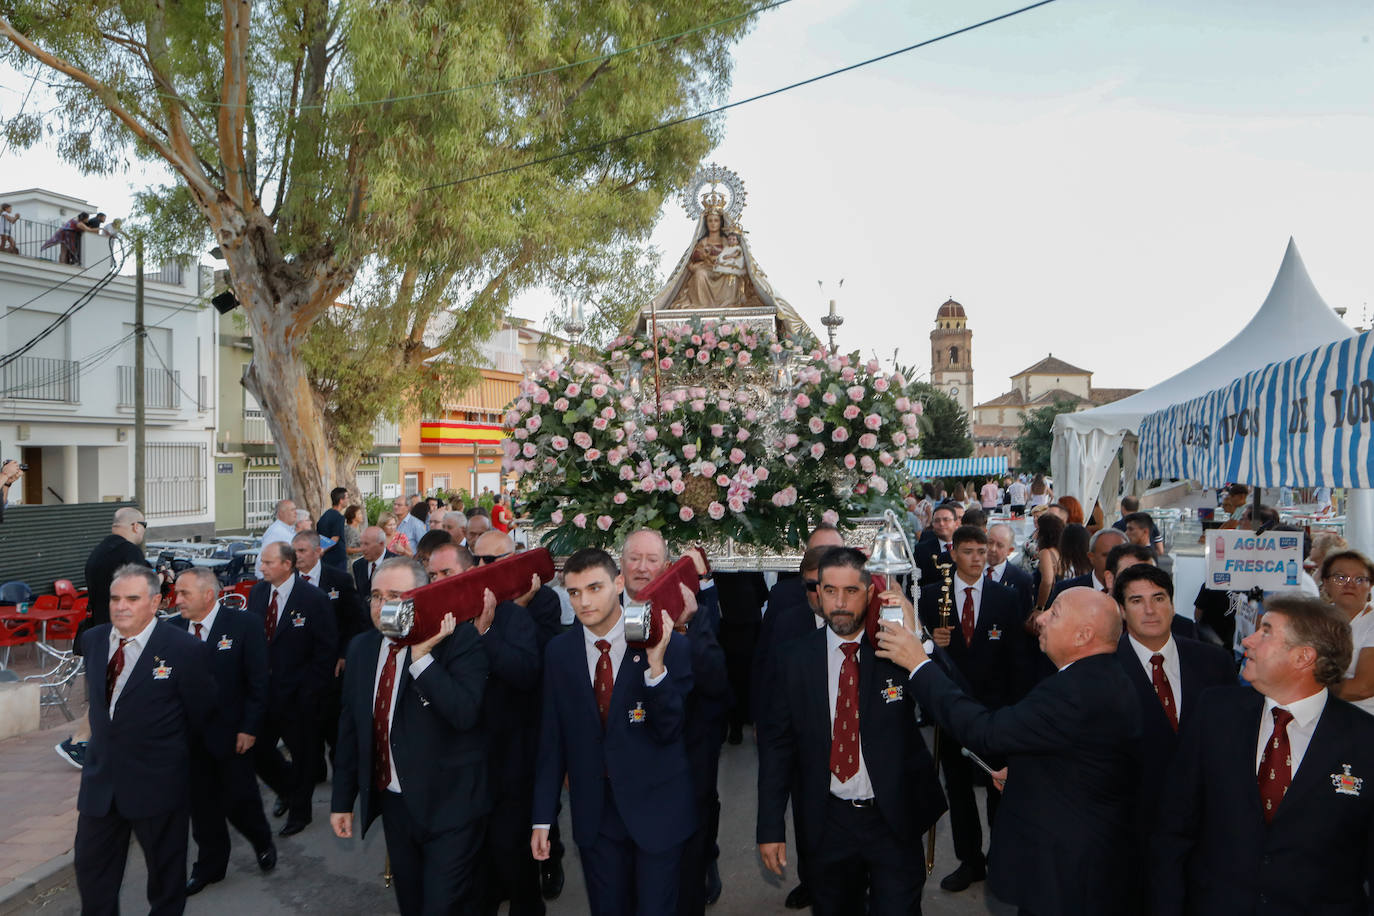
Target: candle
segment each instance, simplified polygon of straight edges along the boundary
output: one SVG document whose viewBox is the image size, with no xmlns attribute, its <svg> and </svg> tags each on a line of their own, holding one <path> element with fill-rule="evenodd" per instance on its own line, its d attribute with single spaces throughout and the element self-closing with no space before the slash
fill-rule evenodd
<svg viewBox="0 0 1374 916">
<path fill-rule="evenodd" d="M 836 300 L 832 299 L 829 302 L 829 312 L 830 316 L 834 316 L 836 313 Z"/>
</svg>

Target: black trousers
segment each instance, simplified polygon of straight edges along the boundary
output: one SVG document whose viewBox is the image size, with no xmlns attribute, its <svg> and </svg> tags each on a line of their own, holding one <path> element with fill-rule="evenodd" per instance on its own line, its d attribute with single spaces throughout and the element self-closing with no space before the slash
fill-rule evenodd
<svg viewBox="0 0 1374 916">
<path fill-rule="evenodd" d="M 761 627 L 757 624 L 740 626 L 723 624 L 720 633 L 720 643 L 725 656 L 727 675 L 733 699 L 728 715 L 729 728 L 741 728 L 746 723 L 754 721 L 754 713 L 749 707 L 753 658 Z"/>
<path fill-rule="evenodd" d="M 940 743 L 940 762 L 944 775 L 949 808 L 951 832 L 955 854 L 961 863 L 981 867 L 985 862 L 981 821 L 974 789 L 975 785 L 989 786 L 990 782 L 985 773 L 961 753 L 962 748 L 949 733 L 942 733 Z M 987 790 L 987 809 L 989 829 L 991 827 L 1001 794 L 992 787 Z"/>
<path fill-rule="evenodd" d="M 479 883 L 481 887 L 482 913 L 486 916 L 495 916 L 502 900 L 510 900 L 509 916 L 544 916 L 545 907 L 540 888 L 539 867 L 530 850 L 531 814 L 530 796 L 526 795 L 524 799 L 505 797 L 495 799 L 492 810 L 488 816 L 480 864 Z"/>
<path fill-rule="evenodd" d="M 605 802 L 597 838 L 591 846 L 579 848 L 591 915 L 599 916 L 662 916 L 676 912 L 683 843 L 662 852 L 651 852 L 638 847 L 630 836 L 616 807 L 608 780 L 605 793 Z"/>
<path fill-rule="evenodd" d="M 164 816 L 135 819 L 124 818 L 114 807 L 104 816 L 79 815 L 74 845 L 75 873 L 84 916 L 116 916 L 119 912 L 119 893 L 125 869 L 131 832 L 137 838 L 147 865 L 147 894 L 150 916 L 179 916 L 185 909 L 186 869 L 189 811 L 183 804 Z"/>
<path fill-rule="evenodd" d="M 197 847 L 197 858 L 191 869 L 192 876 L 210 880 L 220 880 L 226 873 L 230 850 L 229 824 L 233 825 L 258 854 L 272 845 L 272 833 L 264 812 L 259 786 L 255 775 L 252 752 L 223 759 L 215 758 L 201 746 L 195 746 L 192 753 L 191 790 L 191 831 Z"/>
<path fill-rule="evenodd" d="M 315 780 L 315 766 L 317 751 L 316 702 L 313 698 L 268 709 L 254 748 L 254 760 L 257 773 L 274 793 L 288 804 L 288 823 L 309 823 L 312 818 L 312 797 Z M 279 738 L 285 745 L 291 760 L 286 760 L 277 746 Z"/>
<path fill-rule="evenodd" d="M 317 709 L 315 749 L 312 753 L 313 773 L 316 783 L 329 777 L 329 766 L 333 761 L 339 719 L 342 707 L 342 677 L 333 677 L 320 698 Z"/>
<path fill-rule="evenodd" d="M 721 807 L 718 795 L 712 794 L 696 799 L 697 829 L 683 844 L 680 865 L 679 892 L 677 912 L 678 916 L 701 916 L 705 911 L 705 879 L 708 866 L 717 858 L 718 850 L 716 843 Z"/>
<path fill-rule="evenodd" d="M 430 832 L 414 821 L 401 794 L 388 791 L 377 792 L 398 906 L 401 916 L 431 916 L 467 914 L 476 911 L 475 871 L 485 826 L 485 818 L 479 818 L 461 828 L 437 833 Z"/>
<path fill-rule="evenodd" d="M 921 895 L 925 880 L 923 853 L 919 839 L 904 842 L 890 829 L 876 806 L 858 807 L 832 796 L 828 798 L 825 809 L 825 823 L 818 840 L 811 849 L 811 880 L 808 885 L 813 897 L 813 913 L 817 916 L 850 916 L 866 913 L 870 916 L 919 916 Z M 865 889 L 868 895 L 865 909 Z"/>
</svg>

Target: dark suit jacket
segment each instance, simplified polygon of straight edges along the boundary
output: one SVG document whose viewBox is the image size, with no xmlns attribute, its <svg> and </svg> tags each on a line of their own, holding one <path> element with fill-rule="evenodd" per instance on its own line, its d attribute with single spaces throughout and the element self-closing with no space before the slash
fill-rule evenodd
<svg viewBox="0 0 1374 916">
<path fill-rule="evenodd" d="M 797 640 L 790 651 L 779 657 L 769 694 L 770 710 L 759 728 L 759 765 L 757 843 L 785 841 L 784 812 L 797 773 L 794 802 L 806 824 L 824 825 L 825 805 L 830 793 L 830 756 L 832 735 L 826 630 L 817 630 Z M 906 684 L 906 672 L 876 655 L 865 635 L 859 653 L 859 711 L 862 752 L 879 810 L 890 829 L 903 840 L 914 844 L 948 807 L 931 758 L 916 723 L 915 698 Z M 823 831 L 816 830 L 806 839 L 814 847 L 824 843 Z M 895 700 L 882 692 L 896 687 Z"/>
<path fill-rule="evenodd" d="M 770 594 L 762 573 L 754 572 L 717 572 L 712 577 L 720 608 L 721 626 L 731 630 L 748 631 L 761 625 L 761 611 Z"/>
<path fill-rule="evenodd" d="M 348 646 L 355 636 L 371 628 L 370 609 L 361 599 L 353 577 L 346 569 L 333 567 L 322 562 L 319 587 L 326 595 L 333 609 L 337 633 L 337 658 L 345 658 Z"/>
<path fill-rule="evenodd" d="M 689 625 L 686 635 L 691 657 L 693 685 L 685 704 L 684 740 L 693 777 L 694 793 L 698 799 L 710 798 L 717 791 L 714 779 L 727 727 L 727 719 L 731 697 L 725 654 L 718 638 L 721 614 L 716 587 L 698 593 L 699 610 Z"/>
<path fill-rule="evenodd" d="M 114 571 L 121 566 L 129 563 L 150 566 L 140 548 L 118 534 L 111 533 L 99 542 L 88 557 L 85 566 L 85 576 L 90 616 L 83 624 L 87 629 L 110 623 L 109 604 L 109 594 Z"/>
<path fill-rule="evenodd" d="M 961 584 L 956 574 L 951 590 L 951 641 L 945 651 L 966 679 L 976 700 L 994 709 L 1016 702 L 1025 693 L 1028 677 L 1025 668 L 1027 652 L 1024 644 L 1027 638 L 1016 592 L 1010 587 L 983 579 L 981 600 L 972 646 L 965 642 L 960 622 L 962 602 Z M 920 589 L 918 612 L 923 626 L 930 630 L 940 626 L 939 602 L 942 596 L 943 583 L 935 583 Z"/>
<path fill-rule="evenodd" d="M 528 612 L 535 624 L 541 657 L 541 672 L 542 670 L 542 653 L 548 642 L 563 631 L 562 618 L 562 606 L 557 593 L 547 585 L 542 585 L 529 604 Z"/>
<path fill-rule="evenodd" d="M 489 674 L 482 704 L 482 720 L 489 739 L 490 782 L 495 796 L 518 799 L 528 806 L 538 734 L 539 687 L 542 670 L 542 657 L 536 625 L 527 609 L 511 600 L 497 605 L 492 625 L 479 639 L 488 663 Z"/>
<path fill-rule="evenodd" d="M 1012 588 L 1017 594 L 1023 621 L 1030 616 L 1033 611 L 1035 604 L 1034 580 L 1030 573 L 1018 565 L 1009 562 L 1004 566 L 1003 576 L 999 583 Z"/>
<path fill-rule="evenodd" d="M 916 563 L 921 573 L 919 582 L 924 586 L 934 583 L 941 578 L 937 569 L 937 564 L 952 564 L 952 558 L 948 551 L 940 550 L 940 541 L 932 536 L 931 540 L 919 542 L 913 552 Z"/>
<path fill-rule="evenodd" d="M 257 736 L 265 713 L 268 689 L 268 669 L 267 646 L 262 623 L 246 612 L 221 606 L 216 613 L 213 626 L 204 644 L 208 648 L 210 669 L 217 687 L 218 711 L 213 727 L 205 735 L 205 746 L 215 757 L 226 758 L 233 754 L 238 732 Z M 178 615 L 168 619 L 169 625 L 190 633 L 190 621 Z"/>
<path fill-rule="evenodd" d="M 268 649 L 270 675 L 268 705 L 275 712 L 289 711 L 297 701 L 312 702 L 332 682 L 337 658 L 337 630 L 333 608 L 325 592 L 296 576 Z M 260 580 L 253 587 L 248 598 L 247 610 L 264 629 L 272 586 L 265 580 Z"/>
<path fill-rule="evenodd" d="M 352 562 L 352 573 L 357 593 L 366 605 L 370 600 L 370 584 L 371 578 L 368 573 L 368 562 L 365 558 L 360 556 Z M 396 555 L 389 551 L 384 551 L 382 557 L 376 562 L 380 563 Z M 368 622 L 368 627 L 371 627 L 369 613 Z"/>
<path fill-rule="evenodd" d="M 432 834 L 461 828 L 489 811 L 487 740 L 480 723 L 489 663 L 474 626 L 464 623 L 432 649 L 433 662 L 416 678 L 410 677 L 409 651 L 397 655 L 398 692 L 389 734 L 392 759 L 395 763 L 407 812 L 421 829 Z M 363 832 L 381 812 L 372 785 L 373 711 L 382 634 L 374 629 L 353 639 L 346 658 L 342 707 L 336 745 L 331 812 L 351 812 L 356 798 Z"/>
<path fill-rule="evenodd" d="M 619 814 L 636 845 L 652 852 L 665 852 L 685 840 L 696 829 L 693 796 L 684 740 L 685 704 L 694 684 L 688 642 L 675 634 L 668 643 L 665 660 L 667 676 L 654 687 L 646 687 L 643 677 L 649 666 L 647 651 L 628 646 L 617 673 L 604 734 L 599 718 L 588 667 L 583 626 L 579 622 L 547 644 L 545 657 L 539 750 L 537 759 L 532 824 L 554 824 L 565 773 L 569 781 L 573 837 L 580 846 L 590 846 L 596 839 L 606 801 L 604 797 L 607 775 Z"/>
<path fill-rule="evenodd" d="M 791 641 L 816 629 L 816 616 L 807 599 L 804 583 L 801 576 L 779 580 L 770 591 L 753 658 L 750 688 L 750 708 L 758 725 L 767 714 L 770 706 L 768 695 L 773 688 L 772 677 L 777 658 Z"/>
<path fill-rule="evenodd" d="M 1329 697 L 1307 749 L 1271 824 L 1263 820 L 1256 776 L 1256 748 L 1262 727 L 1267 735 L 1273 719 L 1261 720 L 1265 698 L 1248 686 L 1206 691 L 1188 717 L 1169 778 L 1151 856 L 1154 913 L 1236 916 L 1263 912 L 1291 916 L 1351 916 L 1372 912 L 1364 884 L 1374 879 L 1374 768 L 1374 717 L 1343 701 Z M 1346 772 L 1363 783 L 1341 785 Z"/>
<path fill-rule="evenodd" d="M 189 803 L 190 748 L 193 737 L 212 727 L 217 691 L 211 673 L 207 647 L 174 627 L 158 621 L 130 673 L 111 718 L 106 700 L 105 672 L 109 657 L 109 624 L 94 627 L 83 636 L 83 654 L 90 672 L 86 678 L 91 733 L 78 796 L 79 813 L 102 818 L 115 809 L 124 819 L 158 818 Z M 166 676 L 155 676 L 154 669 L 164 666 Z"/>
<path fill-rule="evenodd" d="M 982 757 L 1007 757 L 1009 777 L 992 831 L 989 886 L 998 898 L 1035 913 L 1090 916 L 1121 912 L 1129 908 L 1130 825 L 1139 766 L 1134 757 L 1141 730 L 1139 707 L 1120 662 L 1111 653 L 1085 657 L 1035 686 L 1023 701 L 993 712 L 964 694 L 933 664 L 922 665 L 910 681 L 923 708 L 960 743 Z"/>
</svg>

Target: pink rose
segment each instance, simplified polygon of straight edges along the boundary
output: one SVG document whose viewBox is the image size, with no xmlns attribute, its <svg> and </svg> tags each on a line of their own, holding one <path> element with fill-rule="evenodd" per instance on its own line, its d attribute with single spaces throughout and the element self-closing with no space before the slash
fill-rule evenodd
<svg viewBox="0 0 1374 916">
<path fill-rule="evenodd" d="M 550 395 L 547 389 L 542 388 L 538 388 L 534 391 L 533 398 L 533 402 L 537 405 L 542 405 L 547 404 L 550 399 Z"/>
<path fill-rule="evenodd" d="M 542 419 L 536 415 L 528 418 L 525 422 L 526 428 L 530 431 L 536 431 L 542 426 Z"/>
<path fill-rule="evenodd" d="M 824 445 L 821 443 L 813 443 L 810 448 L 810 454 L 813 459 L 820 459 L 824 453 L 825 449 Z"/>
<path fill-rule="evenodd" d="M 619 479 L 626 481 L 633 480 L 635 476 L 634 469 L 628 465 L 621 465 L 619 472 Z"/>
<path fill-rule="evenodd" d="M 730 496 L 727 501 L 730 511 L 737 513 L 742 512 L 744 508 L 744 500 L 738 496 Z"/>
<path fill-rule="evenodd" d="M 576 431 L 573 436 L 573 442 L 579 447 L 585 449 L 591 446 L 592 440 L 589 434 L 584 431 Z"/>
<path fill-rule="evenodd" d="M 607 387 L 603 384 L 594 384 L 591 390 L 592 397 L 599 398 L 604 397 L 608 392 Z"/>
<path fill-rule="evenodd" d="M 683 445 L 682 453 L 684 458 L 689 461 L 693 460 L 697 454 L 697 445 L 689 443 Z"/>
<path fill-rule="evenodd" d="M 858 417 L 862 411 L 854 404 L 848 404 L 843 411 L 843 415 L 846 420 L 852 420 Z"/>
<path fill-rule="evenodd" d="M 738 353 L 738 364 L 741 366 L 745 366 L 749 365 L 752 359 L 751 355 L 748 351 Z"/>
<path fill-rule="evenodd" d="M 524 457 L 529 458 L 533 458 L 537 454 L 537 450 L 533 443 L 526 443 L 523 448 Z"/>
<path fill-rule="evenodd" d="M 574 382 L 569 384 L 565 390 L 565 393 L 568 398 L 573 398 L 578 396 L 581 392 L 581 388 L 579 384 Z"/>
<path fill-rule="evenodd" d="M 561 509 L 552 511 L 551 516 L 551 521 L 555 524 L 561 524 L 563 521 L 564 515 Z"/>
<path fill-rule="evenodd" d="M 789 450 L 795 448 L 799 443 L 799 437 L 793 433 L 787 433 L 784 437 L 784 447 Z"/>
<path fill-rule="evenodd" d="M 853 401 L 860 401 L 864 398 L 866 391 L 864 387 L 860 385 L 855 385 L 846 389 L 846 392 L 849 398 Z"/>
<path fill-rule="evenodd" d="M 889 452 L 884 451 L 879 454 L 879 462 L 886 467 L 890 467 L 894 461 L 893 457 Z"/>
<path fill-rule="evenodd" d="M 917 417 L 915 413 L 910 412 L 902 415 L 902 421 L 903 425 L 909 428 L 916 426 L 917 422 Z"/>
<path fill-rule="evenodd" d="M 737 441 L 744 442 L 750 438 L 750 432 L 746 429 L 742 428 L 737 430 L 736 437 Z"/>
<path fill-rule="evenodd" d="M 864 424 L 867 429 L 876 431 L 882 427 L 883 423 L 882 418 L 876 414 L 870 413 L 864 417 Z"/>
<path fill-rule="evenodd" d="M 730 483 L 730 478 L 726 475 L 722 473 L 716 477 L 715 481 L 719 486 L 728 487 Z"/>
<path fill-rule="evenodd" d="M 564 412 L 568 410 L 569 404 L 568 399 L 561 397 L 554 402 L 554 409 L 559 412 Z"/>
<path fill-rule="evenodd" d="M 843 427 L 838 427 L 833 430 L 831 435 L 832 441 L 837 442 L 837 443 L 846 441 L 849 437 L 849 433 L 847 429 Z"/>
<path fill-rule="evenodd" d="M 661 402 L 661 413 L 667 413 L 675 409 L 677 405 L 675 400 L 671 398 L 663 398 Z"/>
<path fill-rule="evenodd" d="M 755 409 L 751 408 L 746 410 L 745 415 L 746 422 L 756 422 L 758 418 L 758 413 Z"/>
<path fill-rule="evenodd" d="M 825 425 L 823 420 L 818 417 L 813 416 L 808 422 L 808 427 L 811 433 L 816 434 L 820 434 L 823 430 Z"/>
<path fill-rule="evenodd" d="M 640 489 L 647 493 L 653 492 L 657 487 L 656 481 L 651 477 L 646 477 L 641 480 L 639 485 Z"/>
<path fill-rule="evenodd" d="M 880 476 L 875 475 L 869 478 L 869 486 L 880 494 L 885 494 L 888 489 L 888 485 L 885 479 Z"/>
<path fill-rule="evenodd" d="M 610 515 L 602 515 L 597 517 L 596 524 L 603 531 L 609 531 L 615 521 Z"/>
<path fill-rule="evenodd" d="M 514 430 L 513 433 L 514 438 L 518 440 L 523 440 L 527 439 L 529 435 L 529 431 L 522 427 Z"/>
<path fill-rule="evenodd" d="M 716 471 L 716 466 L 713 462 L 707 461 L 703 461 L 699 467 L 699 473 L 704 477 L 710 478 L 714 476 Z"/>
<path fill-rule="evenodd" d="M 720 520 L 724 515 L 726 511 L 725 507 L 717 501 L 712 501 L 708 507 L 708 514 L 711 519 L 716 520 Z"/>
<path fill-rule="evenodd" d="M 780 412 L 781 419 L 788 421 L 796 420 L 797 410 L 793 404 L 788 404 L 783 406 Z"/>
<path fill-rule="evenodd" d="M 671 491 L 675 494 L 679 494 L 679 495 L 685 491 L 685 484 L 681 479 L 676 479 L 671 482 L 670 487 Z"/>
<path fill-rule="evenodd" d="M 822 396 L 822 402 L 829 406 L 833 406 L 837 400 L 836 396 L 831 392 L 827 391 Z"/>
<path fill-rule="evenodd" d="M 566 438 L 559 436 L 554 436 L 550 441 L 551 446 L 558 451 L 563 451 L 567 449 L 569 443 Z"/>
<path fill-rule="evenodd" d="M 584 451 L 584 458 L 588 461 L 595 461 L 601 458 L 602 454 L 600 450 L 595 448 L 589 448 Z"/>
<path fill-rule="evenodd" d="M 860 460 L 860 469 L 867 474 L 873 474 L 876 470 L 876 464 L 870 456 L 865 455 Z"/>
<path fill-rule="evenodd" d="M 654 442 L 658 437 L 658 433 L 655 427 L 650 426 L 645 428 L 644 433 L 644 439 L 648 442 Z"/>
<path fill-rule="evenodd" d="M 761 482 L 765 481 L 768 479 L 770 472 L 766 466 L 760 466 L 757 470 L 756 475 L 756 479 Z"/>
<path fill-rule="evenodd" d="M 895 399 L 894 405 L 898 411 L 905 412 L 910 409 L 910 400 L 904 396 L 900 396 Z"/>
<path fill-rule="evenodd" d="M 616 412 L 613 407 L 608 406 L 603 408 L 600 414 L 601 417 L 607 420 L 615 418 Z"/>
<path fill-rule="evenodd" d="M 578 528 L 583 529 L 586 527 L 587 519 L 586 515 L 583 513 L 579 513 L 572 518 L 572 523 Z"/>
<path fill-rule="evenodd" d="M 613 497 L 613 502 L 617 505 L 621 505 L 625 504 L 628 498 L 626 494 L 621 491 L 617 491 Z"/>
<path fill-rule="evenodd" d="M 886 392 L 889 388 L 889 384 L 888 380 L 882 377 L 878 377 L 874 379 L 873 384 L 876 391 L 881 392 Z"/>
<path fill-rule="evenodd" d="M 846 454 L 843 459 L 843 463 L 846 469 L 852 470 L 856 465 L 856 458 L 851 454 Z"/>
<path fill-rule="evenodd" d="M 851 381 L 855 378 L 855 369 L 848 367 L 846 367 L 841 370 L 841 379 L 846 382 Z"/>
<path fill-rule="evenodd" d="M 710 434 L 714 437 L 722 437 L 724 433 L 724 428 L 722 424 L 712 424 L 710 427 Z"/>
<path fill-rule="evenodd" d="M 733 448 L 728 455 L 732 464 L 739 464 L 744 460 L 745 454 L 740 448 Z"/>
<path fill-rule="evenodd" d="M 822 522 L 832 525 L 838 525 L 839 519 L 838 513 L 832 509 L 828 509 L 823 512 L 822 517 Z"/>
<path fill-rule="evenodd" d="M 690 409 L 694 412 L 699 413 L 705 411 L 705 401 L 702 399 L 693 399 L 690 403 Z"/>
<path fill-rule="evenodd" d="M 678 514 L 680 519 L 685 522 L 689 522 L 693 519 L 695 514 L 691 507 L 687 506 L 681 506 Z"/>
<path fill-rule="evenodd" d="M 627 410 L 632 410 L 635 406 L 635 401 L 633 397 L 629 395 L 625 395 L 620 400 L 621 408 Z"/>
<path fill-rule="evenodd" d="M 795 405 L 799 408 L 803 408 L 804 409 L 810 406 L 810 399 L 805 393 L 799 393 L 794 400 Z"/>
<path fill-rule="evenodd" d="M 861 449 L 871 450 L 877 447 L 877 438 L 875 434 L 871 433 L 864 433 L 859 437 L 858 444 Z"/>
<path fill-rule="evenodd" d="M 790 467 L 794 466 L 799 460 L 795 454 L 789 453 L 784 456 L 784 462 Z"/>
<path fill-rule="evenodd" d="M 593 428 L 599 431 L 603 431 L 607 429 L 608 425 L 607 419 L 603 417 L 598 417 L 593 420 Z"/>
<path fill-rule="evenodd" d="M 704 348 L 699 350 L 696 357 L 696 361 L 700 364 L 704 365 L 708 363 L 710 359 L 710 351 Z"/>
<path fill-rule="evenodd" d="M 908 440 L 908 437 L 906 433 L 901 431 L 895 431 L 892 436 L 892 440 L 894 444 L 900 446 L 905 445 Z"/>
<path fill-rule="evenodd" d="M 675 437 L 682 437 L 684 430 L 682 424 L 679 422 L 672 422 L 670 425 L 670 433 Z"/>
</svg>

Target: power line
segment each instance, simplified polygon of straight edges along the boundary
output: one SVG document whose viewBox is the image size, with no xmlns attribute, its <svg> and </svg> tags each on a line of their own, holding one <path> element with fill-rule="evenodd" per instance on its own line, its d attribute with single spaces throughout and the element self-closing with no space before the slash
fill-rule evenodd
<svg viewBox="0 0 1374 916">
<path fill-rule="evenodd" d="M 614 138 L 518 164 L 420 188 L 419 191 L 428 191 L 461 185 L 596 151 L 665 129 L 698 120 L 799 88 L 898 56 L 993 24 L 1050 4 L 1056 0 L 1040 0 L 1031 4 L 902 48 L 768 91 L 699 112 L 666 121 L 641 130 L 621 135 Z"/>
<path fill-rule="evenodd" d="M 120 260 L 114 264 L 113 251 L 119 236 L 110 236 L 110 246 L 112 267 L 102 279 L 76 299 L 74 303 L 69 307 L 44 329 L 31 339 L 16 349 L 0 357 L 0 370 L 26 353 L 39 343 L 86 305 L 118 275 L 126 256 L 122 242 L 120 244 Z"/>
</svg>

